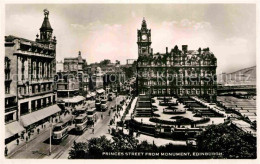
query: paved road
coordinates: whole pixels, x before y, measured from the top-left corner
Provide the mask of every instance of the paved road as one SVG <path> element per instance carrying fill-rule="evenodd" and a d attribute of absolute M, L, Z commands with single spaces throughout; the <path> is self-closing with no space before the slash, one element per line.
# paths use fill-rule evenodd
<path fill-rule="evenodd" d="M 82 135 L 77 135 L 71 134 L 64 140 L 59 144 L 52 144 L 51 149 L 53 154 L 49 155 L 50 147 L 49 141 L 50 133 L 49 129 L 47 129 L 40 135 L 36 138 L 32 140 L 25 145 L 21 147 L 8 157 L 8 158 L 17 159 L 31 159 L 52 158 L 68 158 L 68 154 L 70 149 L 73 144 L 73 141 L 79 142 L 82 141 L 86 141 L 86 139 L 89 139 L 93 137 L 97 137 L 108 133 L 108 126 L 110 119 L 113 115 L 108 116 L 108 110 L 106 112 L 99 112 L 98 113 L 99 120 L 97 122 L 94 127 L 96 133 L 92 134 L 92 129 L 89 129 L 85 131 Z M 116 104 L 115 98 L 112 102 L 108 102 L 108 109 L 112 106 Z M 118 103 L 123 97 L 121 96 L 117 99 Z M 103 113 L 103 119 L 99 116 Z"/>

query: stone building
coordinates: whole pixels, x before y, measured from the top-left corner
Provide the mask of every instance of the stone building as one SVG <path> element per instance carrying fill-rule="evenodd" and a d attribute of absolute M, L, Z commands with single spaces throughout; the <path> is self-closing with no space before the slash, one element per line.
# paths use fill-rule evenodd
<path fill-rule="evenodd" d="M 63 64 L 64 68 L 64 72 L 74 72 L 83 73 L 84 64 L 85 65 L 87 64 L 85 59 L 82 58 L 81 53 L 79 50 L 78 57 L 64 58 L 64 62 Z"/>
<path fill-rule="evenodd" d="M 64 70 L 63 61 L 57 61 L 56 64 L 56 70 L 57 74 L 59 72 L 64 72 Z"/>
<path fill-rule="evenodd" d="M 64 67 L 64 72 L 69 73 L 76 76 L 78 76 L 74 78 L 78 78 L 79 82 L 79 94 L 83 96 L 86 96 L 89 91 L 89 77 L 86 67 L 87 69 L 87 64 L 86 59 L 83 59 L 81 55 L 81 53 L 79 50 L 78 57 L 66 58 L 65 57 L 63 65 Z"/>
<path fill-rule="evenodd" d="M 97 91 L 99 91 L 97 90 L 103 91 L 103 77 L 104 75 L 100 67 L 97 67 L 95 73 L 92 75 L 91 80 L 93 85 L 93 89 Z"/>
<path fill-rule="evenodd" d="M 6 126 L 6 130 L 9 134 L 13 134 L 12 130 L 17 126 L 18 130 L 20 125 L 28 129 L 43 123 L 60 111 L 60 109 L 56 104 L 56 94 L 54 90 L 54 77 L 56 70 L 56 38 L 52 36 L 53 29 L 51 27 L 49 20 L 49 11 L 44 9 L 44 20 L 40 29 L 40 37 L 37 33 L 35 41 L 30 40 L 10 35 L 5 37 L 5 46 L 6 80 L 5 84 L 6 92 L 6 122 L 17 121 L 21 124 L 14 126 Z M 11 119 L 10 112 L 13 112 L 13 119 Z"/>
<path fill-rule="evenodd" d="M 57 75 L 58 78 L 56 82 L 57 88 L 57 100 L 61 100 L 65 98 L 72 97 L 79 95 L 79 80 L 75 73 L 74 74 L 65 72 L 58 72 Z"/>
<path fill-rule="evenodd" d="M 216 74 L 217 60 L 213 53 L 208 48 L 195 50 L 189 50 L 187 45 L 183 45 L 181 50 L 176 46 L 169 51 L 166 46 L 166 53 L 153 53 L 153 49 L 151 47 L 152 42 L 151 39 L 151 30 L 147 28 L 147 25 L 145 20 L 142 21 L 141 29 L 137 31 L 138 56 L 137 65 L 137 71 L 138 75 L 137 78 L 138 94 L 148 94 L 161 96 L 165 95 L 186 96 L 194 95 L 202 97 L 210 101 L 216 101 L 216 91 L 217 87 L 216 78 Z"/>

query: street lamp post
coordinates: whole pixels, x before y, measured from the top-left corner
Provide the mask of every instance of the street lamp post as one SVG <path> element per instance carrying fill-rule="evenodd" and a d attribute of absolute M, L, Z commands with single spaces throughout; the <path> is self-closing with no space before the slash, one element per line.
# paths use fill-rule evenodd
<path fill-rule="evenodd" d="M 52 140 L 52 122 L 50 125 L 50 146 L 49 155 L 51 155 L 51 150 L 52 146 L 51 148 Z"/>

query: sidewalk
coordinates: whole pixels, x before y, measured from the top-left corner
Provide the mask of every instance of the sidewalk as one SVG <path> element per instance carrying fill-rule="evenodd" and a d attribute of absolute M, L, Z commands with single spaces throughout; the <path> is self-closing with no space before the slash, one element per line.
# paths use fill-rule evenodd
<path fill-rule="evenodd" d="M 26 141 L 27 133 L 24 133 L 24 139 L 19 138 L 19 145 L 17 145 L 17 141 L 15 140 L 11 142 L 6 145 L 8 149 L 8 155 L 7 157 L 11 156 L 13 154 L 18 150 L 24 146 L 26 145 Z M 33 133 L 31 133 L 30 138 L 27 143 L 29 143 L 38 137 L 38 136 L 47 131 L 50 130 L 50 124 L 52 123 L 48 122 L 46 122 L 42 125 L 44 126 L 40 125 L 36 127 L 35 128 L 35 129 Z M 65 115 L 67 116 L 61 115 L 59 120 L 59 116 L 56 117 L 52 120 L 58 119 L 58 122 L 53 122 L 52 125 L 54 125 L 58 123 L 60 120 L 61 119 L 65 119 L 72 115 L 70 114 Z M 37 129 L 41 129 L 40 130 L 38 135 Z"/>

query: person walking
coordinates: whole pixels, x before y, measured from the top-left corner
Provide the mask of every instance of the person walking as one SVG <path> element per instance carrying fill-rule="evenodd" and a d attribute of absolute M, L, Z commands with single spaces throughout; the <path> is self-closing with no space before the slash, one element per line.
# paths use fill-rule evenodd
<path fill-rule="evenodd" d="M 8 149 L 6 145 L 5 150 L 5 156 L 9 155 L 8 154 Z"/>
<path fill-rule="evenodd" d="M 103 119 L 103 114 L 101 114 L 101 119 Z"/>
<path fill-rule="evenodd" d="M 17 137 L 16 143 L 17 141 L 17 145 L 19 145 L 19 139 Z"/>
<path fill-rule="evenodd" d="M 94 127 L 92 130 L 92 134 L 94 134 Z"/>

